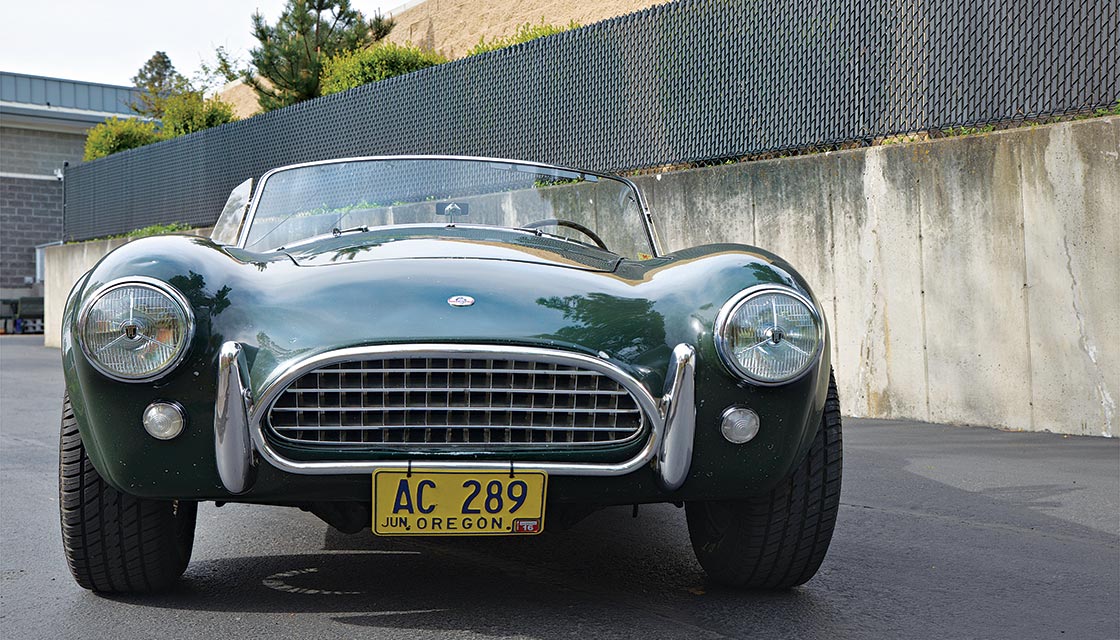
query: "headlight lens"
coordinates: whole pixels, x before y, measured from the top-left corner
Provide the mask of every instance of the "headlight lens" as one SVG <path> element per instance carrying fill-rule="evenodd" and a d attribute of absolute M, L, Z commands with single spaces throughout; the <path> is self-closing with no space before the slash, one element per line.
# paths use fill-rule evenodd
<path fill-rule="evenodd" d="M 778 384 L 792 380 L 806 371 L 816 360 L 821 340 L 821 332 L 818 318 L 809 301 L 791 290 L 767 288 L 747 291 L 728 302 L 721 311 L 717 322 L 716 345 L 721 357 L 732 372 L 761 384 Z"/>
<path fill-rule="evenodd" d="M 102 289 L 84 309 L 80 317 L 78 331 L 82 349 L 93 366 L 110 377 L 128 381 L 145 381 L 153 379 L 173 368 L 183 356 L 193 333 L 193 316 L 186 301 L 177 291 L 158 281 L 144 282 L 130 281 L 110 285 Z"/>

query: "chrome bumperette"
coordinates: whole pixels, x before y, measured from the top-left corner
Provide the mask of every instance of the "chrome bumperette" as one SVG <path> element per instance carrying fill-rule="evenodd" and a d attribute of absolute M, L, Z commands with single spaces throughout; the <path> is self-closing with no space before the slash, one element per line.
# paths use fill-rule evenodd
<path fill-rule="evenodd" d="M 664 438 L 656 460 L 658 479 L 663 489 L 670 491 L 678 489 L 685 483 L 691 464 L 696 420 L 695 393 L 695 350 L 691 345 L 679 344 L 674 348 L 666 379 L 666 390 L 661 402 L 665 426 Z"/>
<path fill-rule="evenodd" d="M 232 494 L 245 493 L 252 485 L 255 469 L 249 425 L 249 418 L 253 405 L 248 370 L 241 345 L 233 341 L 223 343 L 219 355 L 219 370 L 214 418 L 215 455 L 218 472 L 224 487 Z"/>

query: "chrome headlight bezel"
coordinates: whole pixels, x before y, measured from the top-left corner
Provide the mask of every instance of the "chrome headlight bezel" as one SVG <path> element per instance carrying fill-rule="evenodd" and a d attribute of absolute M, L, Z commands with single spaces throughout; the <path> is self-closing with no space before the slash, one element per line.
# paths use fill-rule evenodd
<path fill-rule="evenodd" d="M 723 365 L 734 376 L 757 386 L 772 387 L 788 384 L 805 376 L 819 360 L 823 349 L 825 333 L 823 318 L 814 304 L 808 297 L 789 287 L 775 284 L 763 284 L 747 288 L 734 296 L 723 305 L 718 313 L 714 327 L 714 341 L 716 350 Z M 805 306 L 810 314 L 817 333 L 816 348 L 808 357 L 805 365 L 795 373 L 783 379 L 773 380 L 760 378 L 743 368 L 733 353 L 727 336 L 728 324 L 742 305 L 759 296 L 774 293 L 789 296 Z"/>
<path fill-rule="evenodd" d="M 113 280 L 97 288 L 86 300 L 80 308 L 73 338 L 79 345 L 86 361 L 101 374 L 115 381 L 134 383 L 150 382 L 161 378 L 174 371 L 186 356 L 194 337 L 196 324 L 193 309 L 184 295 L 171 285 L 158 279 L 142 276 L 133 276 Z M 99 301 L 107 294 L 115 290 L 130 286 L 149 289 L 167 297 L 179 307 L 185 319 L 182 344 L 175 355 L 157 370 L 138 376 L 130 376 L 107 368 L 90 351 L 84 335 L 89 316 Z"/>

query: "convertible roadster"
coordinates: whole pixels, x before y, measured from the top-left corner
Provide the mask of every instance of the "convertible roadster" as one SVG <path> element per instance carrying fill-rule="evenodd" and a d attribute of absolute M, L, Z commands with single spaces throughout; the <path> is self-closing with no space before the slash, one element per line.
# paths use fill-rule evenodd
<path fill-rule="evenodd" d="M 65 306 L 62 341 L 66 386 L 61 428 L 60 505 L 65 554 L 77 583 L 98 592 L 140 592 L 169 587 L 184 572 L 190 557 L 199 501 L 284 505 L 308 510 L 342 532 L 395 536 L 530 536 L 567 527 L 602 506 L 668 502 L 684 506 L 695 556 L 713 581 L 738 587 L 780 589 L 804 583 L 816 573 L 828 549 L 837 515 L 841 478 L 841 423 L 824 314 L 807 283 L 787 262 L 759 248 L 725 243 L 663 253 L 646 202 L 634 183 L 620 177 L 511 160 L 413 156 L 340 159 L 278 168 L 235 188 L 210 237 L 167 236 L 138 239 L 111 252 L 77 282 Z"/>

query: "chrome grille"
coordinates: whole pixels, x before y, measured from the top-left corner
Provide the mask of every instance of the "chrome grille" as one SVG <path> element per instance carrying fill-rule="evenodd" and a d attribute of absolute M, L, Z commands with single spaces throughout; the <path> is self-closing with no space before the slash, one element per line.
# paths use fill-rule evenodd
<path fill-rule="evenodd" d="M 283 442 L 329 447 L 362 446 L 479 450 L 540 447 L 552 450 L 573 447 L 621 444 L 639 437 L 643 424 L 642 411 L 629 390 L 608 375 L 571 364 L 496 356 L 470 356 L 465 357 L 391 356 L 378 355 L 323 366 L 297 377 L 275 400 L 268 414 L 268 425 L 273 435 Z"/>

